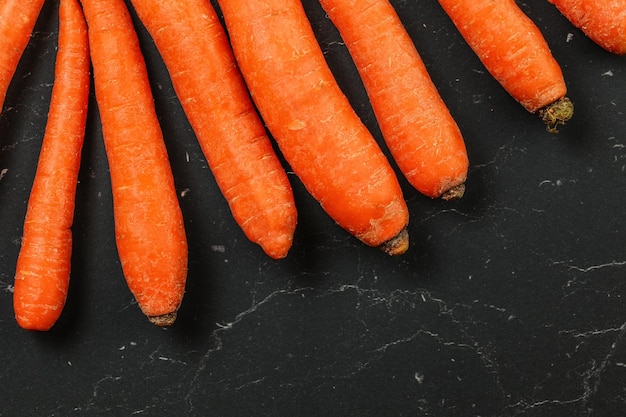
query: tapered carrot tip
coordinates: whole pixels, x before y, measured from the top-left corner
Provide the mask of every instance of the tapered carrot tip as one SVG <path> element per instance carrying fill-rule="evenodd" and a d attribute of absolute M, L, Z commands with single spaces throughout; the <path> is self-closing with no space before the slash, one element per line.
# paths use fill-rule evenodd
<path fill-rule="evenodd" d="M 574 105 L 568 97 L 564 97 L 539 110 L 538 115 L 546 125 L 549 133 L 558 133 L 558 127 L 565 124 L 569 120 L 571 119 L 574 113 Z"/>
<path fill-rule="evenodd" d="M 409 246 L 409 235 L 407 229 L 403 228 L 396 236 L 385 242 L 379 246 L 382 251 L 392 256 L 402 255 L 408 250 Z"/>
<path fill-rule="evenodd" d="M 175 321 L 177 316 L 177 312 L 173 312 L 167 314 L 156 316 L 148 316 L 148 320 L 153 324 L 160 327 L 167 327 L 172 325 Z"/>
<path fill-rule="evenodd" d="M 447 201 L 459 199 L 464 195 L 465 191 L 465 184 L 463 183 L 453 187 L 447 191 L 442 194 L 441 197 L 442 199 Z"/>

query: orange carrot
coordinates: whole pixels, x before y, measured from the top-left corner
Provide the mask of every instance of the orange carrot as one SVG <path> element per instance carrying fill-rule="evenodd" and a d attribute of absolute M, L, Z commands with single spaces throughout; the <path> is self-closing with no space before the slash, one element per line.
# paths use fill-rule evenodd
<path fill-rule="evenodd" d="M 0 113 L 4 103 L 5 97 L 22 55 L 30 40 L 32 32 L 45 0 L 4 0 L 0 6 Z"/>
<path fill-rule="evenodd" d="M 188 249 L 183 221 L 167 152 L 156 113 L 145 63 L 131 18 L 123 0 L 81 0 L 88 25 L 90 49 L 94 75 L 96 99 L 100 112 L 105 148 L 109 164 L 112 188 L 116 241 L 124 276 L 141 309 L 153 324 L 163 326 L 172 325 L 183 297 L 186 282 Z"/>
<path fill-rule="evenodd" d="M 618 55 L 622 55 L 626 54 L 626 0 L 547 0 L 551 3 L 554 4 L 561 13 L 576 27 L 580 29 L 592 40 L 606 50 Z"/>
<path fill-rule="evenodd" d="M 406 228 L 408 221 L 408 210 L 396 176 L 385 156 L 340 89 L 324 59 L 302 5 L 298 0 L 220 0 L 219 5 L 223 13 L 235 55 L 252 96 L 269 130 L 289 164 L 311 194 L 338 224 L 363 242 L 371 246 L 382 246 L 389 254 L 403 253 L 408 247 Z"/>
<path fill-rule="evenodd" d="M 441 5 L 468 44 L 475 52 L 486 68 L 511 96 L 530 112 L 538 114 L 546 124 L 549 131 L 558 132 L 558 126 L 565 124 L 573 115 L 573 106 L 570 100 L 565 96 L 567 89 L 560 66 L 553 56 L 545 39 L 537 26 L 524 13 L 513 0 L 438 0 Z"/>
<path fill-rule="evenodd" d="M 464 141 L 459 129 L 433 83 L 419 54 L 389 0 L 320 0 L 321 4 L 339 31 L 355 63 L 364 84 L 384 138 L 393 157 L 409 182 L 418 190 L 429 197 L 449 199 L 462 196 L 468 169 L 468 157 Z"/>
<path fill-rule="evenodd" d="M 60 316 L 65 304 L 69 284 L 72 247 L 72 234 L 70 229 L 74 215 L 76 189 L 86 122 L 90 81 L 89 49 L 86 24 L 78 0 L 61 0 L 59 8 L 59 34 L 55 76 L 48 117 L 37 168 L 27 208 L 21 248 L 17 260 L 14 290 L 14 310 L 18 324 L 24 329 L 46 331 L 54 325 Z"/>
<path fill-rule="evenodd" d="M 184 0 L 172 1 L 150 0 L 132 0 L 135 11 L 153 39 L 169 71 L 176 93 L 194 130 L 216 180 L 229 205 L 236 220 L 250 240 L 258 243 L 271 258 L 285 258 L 291 246 L 297 219 L 297 213 L 290 183 L 269 139 L 253 104 L 235 61 L 228 39 L 215 11 L 208 0 Z"/>

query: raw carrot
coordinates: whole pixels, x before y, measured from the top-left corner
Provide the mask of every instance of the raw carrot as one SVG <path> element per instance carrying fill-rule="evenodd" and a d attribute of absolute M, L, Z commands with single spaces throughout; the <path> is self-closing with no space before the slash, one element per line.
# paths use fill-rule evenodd
<path fill-rule="evenodd" d="M 297 220 L 297 213 L 290 183 L 253 104 L 235 61 L 227 36 L 209 0 L 184 0 L 172 1 L 150 0 L 131 0 L 137 15 L 152 37 L 169 71 L 174 87 L 216 180 L 229 205 L 235 219 L 250 240 L 259 244 L 271 258 L 284 258 L 291 247 Z"/>
<path fill-rule="evenodd" d="M 177 197 L 173 176 L 161 129 L 157 117 L 145 63 L 129 12 L 123 0 L 81 0 L 88 26 L 91 56 L 94 75 L 96 99 L 99 108 L 105 147 L 111 176 L 116 241 L 123 272 L 129 287 L 144 314 L 156 325 L 165 326 L 173 324 L 184 294 L 187 272 L 188 248 L 182 214 Z"/>
<path fill-rule="evenodd" d="M 362 79 L 384 138 L 392 156 L 407 179 L 417 190 L 430 197 L 457 198 L 463 195 L 468 168 L 468 156 L 461 132 L 433 83 L 415 46 L 393 7 L 388 0 L 320 0 L 321 4 L 339 31 L 353 59 Z"/>
<path fill-rule="evenodd" d="M 88 97 L 90 85 L 90 63 L 86 24 L 78 0 L 61 0 L 59 7 L 59 32 L 55 74 L 49 112 L 41 150 L 25 218 L 22 242 L 17 261 L 14 290 L 14 309 L 17 322 L 24 329 L 45 331 L 50 329 L 61 315 L 66 299 L 69 285 L 72 247 L 72 233 L 70 228 L 73 222 L 76 190 L 88 107 Z"/>
<path fill-rule="evenodd" d="M 505 90 L 527 110 L 532 113 L 537 113 L 546 124 L 549 131 L 556 134 L 559 126 L 564 124 L 573 116 L 573 105 L 566 96 L 567 88 L 560 66 L 552 54 L 546 41 L 539 29 L 529 17 L 525 15 L 514 0 L 438 0 L 441 5 L 468 44 L 475 52 L 486 68 Z"/>
<path fill-rule="evenodd" d="M 324 58 L 301 3 L 297 0 L 220 0 L 219 4 L 223 14 L 235 55 L 252 96 L 268 128 L 290 166 L 311 194 L 335 222 L 367 245 L 380 246 L 390 254 L 402 254 L 408 247 L 406 228 L 408 221 L 408 210 L 397 178 L 387 159 L 340 89 Z"/>
<path fill-rule="evenodd" d="M 45 0 L 3 0 L 3 4 L 0 7 L 0 112 L 1 112 L 8 89 L 23 53 L 29 42 L 35 25 Z"/>
<path fill-rule="evenodd" d="M 626 0 L 547 0 L 551 3 L 554 4 L 561 13 L 576 27 L 580 29 L 592 40 L 606 50 L 618 55 L 622 55 L 626 54 Z"/>

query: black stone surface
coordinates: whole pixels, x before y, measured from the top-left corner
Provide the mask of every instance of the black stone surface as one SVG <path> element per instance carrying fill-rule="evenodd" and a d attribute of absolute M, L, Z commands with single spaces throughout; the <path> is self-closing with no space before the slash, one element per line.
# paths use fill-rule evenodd
<path fill-rule="evenodd" d="M 92 96 L 78 192 L 74 231 L 75 241 L 70 292 L 61 321 L 48 333 L 23 332 L 15 323 L 12 307 L 13 276 L 26 206 L 42 136 L 53 79 L 58 1 L 48 1 L 12 85 L 0 119 L 0 416 L 272 416 L 605 417 L 623 416 L 626 403 L 626 213 L 626 61 L 597 47 L 544 0 L 519 3 L 540 27 L 562 67 L 577 114 L 557 137 L 547 133 L 538 118 L 524 111 L 487 73 L 435 1 L 394 1 L 396 8 L 465 137 L 471 162 L 465 198 L 456 202 L 433 201 L 419 194 L 401 179 L 410 211 L 411 249 L 402 257 L 392 258 L 359 243 L 333 223 L 291 174 L 300 216 L 293 249 L 285 260 L 272 261 L 244 237 L 231 216 L 179 105 L 162 62 L 144 28 L 138 26 L 177 183 L 190 243 L 188 290 L 176 325 L 166 330 L 151 326 L 140 312 L 124 282 L 115 248 L 109 179 L 96 106 Z M 305 6 L 336 78 L 366 124 L 385 148 L 358 76 L 337 33 L 315 0 L 305 0 Z"/>

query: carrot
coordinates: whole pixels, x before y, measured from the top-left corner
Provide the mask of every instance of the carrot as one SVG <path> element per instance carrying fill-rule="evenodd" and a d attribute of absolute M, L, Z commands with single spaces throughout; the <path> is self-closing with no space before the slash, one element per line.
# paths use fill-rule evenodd
<path fill-rule="evenodd" d="M 7 91 L 14 75 L 22 55 L 30 40 L 32 32 L 44 3 L 44 0 L 4 0 L 0 6 L 0 113 L 4 103 Z"/>
<path fill-rule="evenodd" d="M 547 0 L 551 3 L 554 4 L 561 13 L 576 27 L 580 29 L 592 40 L 603 48 L 610 52 L 618 55 L 622 55 L 626 54 L 626 0 Z"/>
<path fill-rule="evenodd" d="M 170 164 L 161 129 L 156 114 L 145 62 L 129 12 L 123 0 L 81 0 L 87 22 L 95 86 L 96 99 L 100 113 L 104 141 L 111 177 L 116 241 L 123 272 L 130 290 L 144 313 L 152 323 L 161 326 L 173 325 L 184 294 L 187 271 L 188 248 L 182 215 L 177 196 Z"/>
<path fill-rule="evenodd" d="M 402 254 L 408 247 L 406 228 L 408 221 L 408 210 L 397 178 L 387 159 L 340 89 L 324 58 L 301 3 L 296 0 L 220 0 L 219 4 L 222 11 L 235 55 L 252 96 L 268 128 L 288 163 L 307 189 L 335 222 L 367 245 L 379 247 L 391 254 Z"/>
<path fill-rule="evenodd" d="M 559 126 L 564 124 L 573 116 L 573 106 L 570 100 L 565 96 L 567 91 L 561 68 L 553 56 L 545 39 L 537 26 L 517 5 L 514 0 L 438 0 L 441 5 L 468 44 L 475 52 L 486 68 L 505 90 L 527 110 L 538 115 L 546 123 L 548 131 L 556 133 Z"/>
<path fill-rule="evenodd" d="M 291 247 L 297 219 L 297 213 L 290 183 L 267 135 L 265 128 L 256 111 L 235 61 L 227 36 L 210 2 L 206 0 L 185 0 L 171 1 L 149 0 L 131 0 L 137 15 L 152 37 L 169 71 L 176 93 L 194 130 L 216 180 L 229 205 L 234 217 L 250 240 L 259 244 L 268 255 L 276 259 L 285 257 Z"/>
<path fill-rule="evenodd" d="M 86 122 L 90 81 L 90 68 L 87 29 L 80 6 L 76 0 L 61 0 L 59 8 L 59 27 L 58 48 L 54 82 L 48 117 L 37 168 L 27 208 L 21 246 L 17 261 L 14 290 L 14 310 L 18 324 L 24 329 L 45 331 L 50 329 L 61 315 L 66 299 L 69 285 L 72 247 L 72 233 L 70 229 L 74 215 L 76 189 Z"/>
<path fill-rule="evenodd" d="M 339 31 L 353 59 L 362 79 L 386 143 L 394 159 L 409 182 L 418 190 L 429 197 L 449 199 L 462 196 L 468 169 L 468 156 L 461 132 L 435 87 L 419 54 L 389 0 L 320 0 L 321 4 Z"/>

